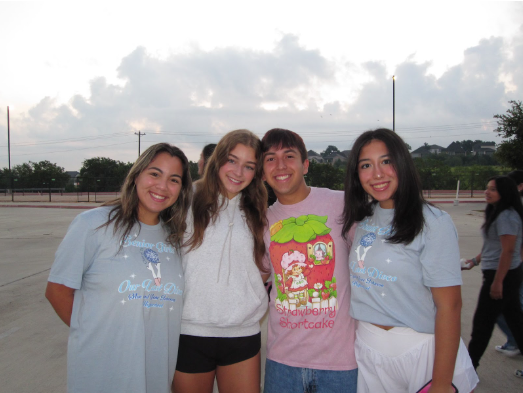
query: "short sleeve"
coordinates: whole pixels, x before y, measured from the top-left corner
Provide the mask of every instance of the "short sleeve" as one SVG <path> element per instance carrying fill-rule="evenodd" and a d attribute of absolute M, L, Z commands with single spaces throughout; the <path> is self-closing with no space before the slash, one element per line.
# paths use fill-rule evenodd
<path fill-rule="evenodd" d="M 460 257 L 457 232 L 452 220 L 448 214 L 443 212 L 439 217 L 431 217 L 426 224 L 423 235 L 424 243 L 421 250 L 420 259 L 422 266 L 423 282 L 426 287 L 441 287 L 461 285 L 462 283 L 460 261 Z M 428 215 L 433 214 L 429 212 Z"/>
<path fill-rule="evenodd" d="M 270 243 L 270 231 L 269 227 L 267 227 L 264 234 L 265 247 L 266 251 L 262 261 L 262 265 L 264 269 L 268 274 L 269 272 L 270 274 L 272 265 L 271 264 L 269 249 Z"/>
<path fill-rule="evenodd" d="M 507 209 L 500 213 L 497 219 L 495 220 L 496 228 L 498 236 L 507 235 L 517 235 L 520 228 L 520 219 L 518 214 L 511 210 Z"/>
<path fill-rule="evenodd" d="M 88 219 L 85 214 L 80 214 L 71 223 L 65 236 L 55 254 L 55 259 L 51 269 L 48 281 L 64 285 L 74 289 L 80 289 L 82 284 L 82 279 L 83 275 L 92 262 L 97 251 L 96 238 L 96 225 L 93 229 L 93 224 L 92 220 Z M 101 228 L 104 232 L 107 228 Z"/>

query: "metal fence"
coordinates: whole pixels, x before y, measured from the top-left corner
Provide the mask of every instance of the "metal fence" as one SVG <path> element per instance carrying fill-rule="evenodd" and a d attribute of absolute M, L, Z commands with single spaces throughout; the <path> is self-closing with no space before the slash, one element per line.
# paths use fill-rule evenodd
<path fill-rule="evenodd" d="M 53 181 L 45 179 L 37 181 L 19 178 L 11 179 L 0 176 L 0 202 L 105 202 L 118 197 L 123 179 L 103 177 L 94 178 L 88 177 L 80 177 L 72 178 L 64 187 L 55 187 Z M 418 168 L 420 175 L 425 196 L 429 198 L 455 198 L 459 180 L 459 197 L 482 198 L 484 189 L 489 178 L 496 175 L 502 175 L 508 173 L 510 169 L 499 169 L 499 167 L 466 167 L 460 168 L 439 167 L 435 168 Z M 340 176 L 328 176 L 322 172 L 317 176 L 310 172 L 316 167 L 311 165 L 307 179 L 307 183 L 312 186 L 336 189 L 342 188 L 343 179 L 340 180 Z M 327 184 L 330 179 L 337 182 L 336 184 Z"/>
<path fill-rule="evenodd" d="M 29 181 L 28 179 L 18 178 L 14 179 L 0 178 L 0 202 L 10 201 L 15 202 L 105 202 L 117 198 L 121 187 L 122 180 L 114 178 L 100 178 L 76 177 L 63 187 L 54 187 L 52 180 L 46 181 Z M 18 186 L 23 184 L 23 188 Z"/>

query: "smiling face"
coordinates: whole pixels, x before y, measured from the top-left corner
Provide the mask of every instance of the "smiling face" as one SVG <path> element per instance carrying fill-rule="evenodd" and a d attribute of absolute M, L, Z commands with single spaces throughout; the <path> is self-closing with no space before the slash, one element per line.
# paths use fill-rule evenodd
<path fill-rule="evenodd" d="M 165 151 L 156 155 L 147 168 L 136 177 L 135 182 L 137 195 L 139 200 L 138 207 L 138 218 L 140 222 L 149 225 L 156 225 L 159 221 L 158 217 L 161 212 L 174 204 L 178 198 L 182 187 L 183 166 L 181 161 L 178 157 L 174 157 Z"/>
<path fill-rule="evenodd" d="M 293 275 L 297 276 L 301 274 L 303 270 L 298 264 L 297 264 L 292 267 L 292 275 Z"/>
<path fill-rule="evenodd" d="M 230 151 L 227 162 L 219 169 L 218 176 L 221 182 L 225 188 L 229 199 L 233 198 L 251 183 L 255 175 L 257 162 L 254 148 L 241 144 L 237 144 L 234 149 Z"/>
<path fill-rule="evenodd" d="M 495 180 L 490 180 L 487 185 L 487 187 L 485 191 L 485 196 L 486 202 L 490 204 L 495 204 L 502 198 L 497 190 L 497 188 Z"/>
<path fill-rule="evenodd" d="M 396 172 L 392 164 L 388 149 L 383 141 L 377 140 L 373 140 L 363 147 L 360 152 L 358 163 L 358 176 L 363 189 L 377 201 L 379 202 L 380 206 L 385 209 L 390 209 L 394 208 L 394 202 L 393 198 L 398 186 L 398 180 Z"/>
<path fill-rule="evenodd" d="M 263 180 L 267 182 L 272 188 L 279 202 L 283 204 L 295 204 L 305 199 L 309 193 L 309 189 L 304 180 L 304 175 L 308 173 L 309 160 L 302 161 L 299 151 L 295 148 L 282 148 L 272 147 L 264 154 L 263 171 Z"/>

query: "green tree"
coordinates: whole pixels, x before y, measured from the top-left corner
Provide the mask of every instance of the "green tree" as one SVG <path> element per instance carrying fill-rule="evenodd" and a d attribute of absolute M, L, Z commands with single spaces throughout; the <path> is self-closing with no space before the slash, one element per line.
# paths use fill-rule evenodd
<path fill-rule="evenodd" d="M 13 181 L 13 188 L 64 188 L 69 181 L 71 177 L 65 172 L 64 168 L 45 160 L 46 161 L 35 162 L 29 161 L 29 162 L 14 166 L 12 169 Z M 4 169 L 4 173 L 8 173 L 8 169 Z"/>
<path fill-rule="evenodd" d="M 444 161 L 444 157 L 439 157 L 443 155 L 433 155 L 428 158 L 414 158 L 414 162 L 420 176 L 423 190 L 440 190 L 455 189 L 457 182 L 457 178 L 452 174 L 451 169 Z"/>
<path fill-rule="evenodd" d="M 340 152 L 338 148 L 336 146 L 330 145 L 329 145 L 326 150 L 320 153 L 321 156 L 324 157 L 325 157 L 334 153 L 338 153 Z"/>
<path fill-rule="evenodd" d="M 2 168 L 4 169 L 0 169 L 0 189 L 10 189 L 11 187 L 10 182 L 11 170 L 10 172 L 8 168 Z"/>
<path fill-rule="evenodd" d="M 523 169 L 523 160 L 520 158 L 523 151 L 523 105 L 521 101 L 512 100 L 508 102 L 513 106 L 507 110 L 507 114 L 495 115 L 493 116 L 497 119 L 498 127 L 493 131 L 496 132 L 504 139 L 498 147 L 496 155 L 500 161 L 510 167 L 518 169 Z"/>
<path fill-rule="evenodd" d="M 319 187 L 323 187 L 335 190 L 342 190 L 344 183 L 344 173 L 343 169 L 339 168 L 329 164 L 322 164 L 311 161 L 310 163 L 308 172 L 305 176 L 306 181 L 309 186 Z"/>
<path fill-rule="evenodd" d="M 197 162 L 195 162 L 189 161 L 189 169 L 191 177 L 191 178 L 193 182 L 199 179 L 200 177 L 198 174 L 198 166 Z"/>
<path fill-rule="evenodd" d="M 80 190 L 85 191 L 89 190 L 104 191 L 118 191 L 121 187 L 126 176 L 133 164 L 130 162 L 126 163 L 105 157 L 96 157 L 94 158 L 84 160 L 82 167 L 80 170 Z"/>

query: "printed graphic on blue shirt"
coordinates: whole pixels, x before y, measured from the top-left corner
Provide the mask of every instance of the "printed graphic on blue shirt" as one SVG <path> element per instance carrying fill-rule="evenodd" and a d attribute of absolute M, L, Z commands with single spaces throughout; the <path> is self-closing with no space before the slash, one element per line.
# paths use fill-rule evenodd
<path fill-rule="evenodd" d="M 397 276 L 390 275 L 390 271 L 376 267 L 382 265 L 381 261 L 371 260 L 366 260 L 368 252 L 379 244 L 385 242 L 387 237 L 391 234 L 391 225 L 383 227 L 375 226 L 371 224 L 368 217 L 358 225 L 354 244 L 350 255 L 349 264 L 351 275 L 351 284 L 353 288 L 363 289 L 369 291 L 374 289 L 383 290 L 385 282 L 393 282 L 397 281 Z M 388 258 L 384 261 L 386 266 L 390 266 L 393 261 Z M 382 296 L 386 296 L 382 290 Z"/>
<path fill-rule="evenodd" d="M 177 301 L 176 297 L 183 295 L 183 290 L 173 282 L 162 282 L 162 277 L 161 270 L 162 262 L 167 263 L 171 260 L 172 256 L 175 252 L 172 246 L 162 242 L 154 243 L 149 243 L 144 240 L 136 240 L 130 235 L 122 242 L 123 251 L 120 258 L 133 258 L 128 254 L 139 252 L 142 262 L 143 270 L 136 271 L 132 271 L 128 279 L 123 280 L 118 287 L 118 292 L 125 296 L 120 302 L 123 306 L 127 301 L 142 301 L 145 308 L 156 308 L 160 309 L 166 307 L 173 309 L 171 304 Z M 179 273 L 180 282 L 182 278 L 181 273 Z"/>

